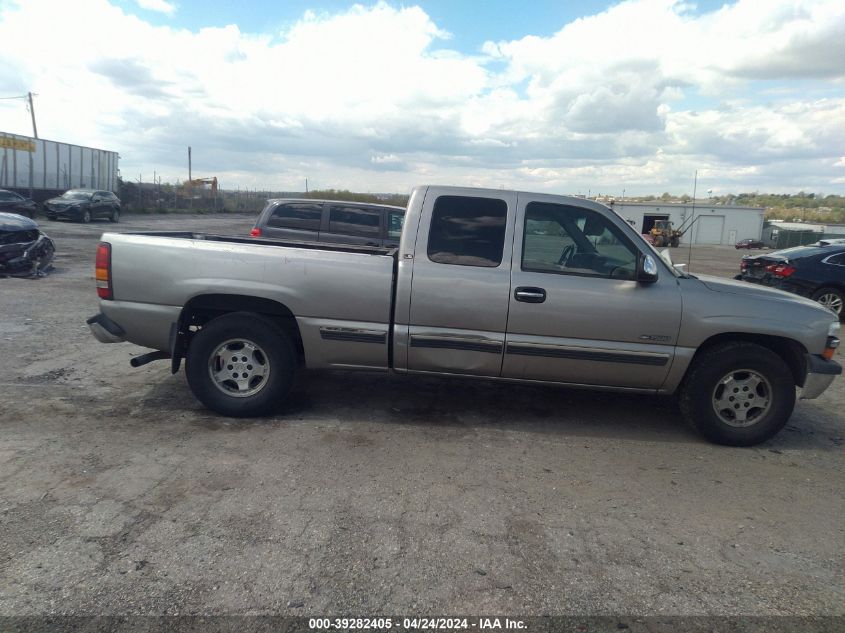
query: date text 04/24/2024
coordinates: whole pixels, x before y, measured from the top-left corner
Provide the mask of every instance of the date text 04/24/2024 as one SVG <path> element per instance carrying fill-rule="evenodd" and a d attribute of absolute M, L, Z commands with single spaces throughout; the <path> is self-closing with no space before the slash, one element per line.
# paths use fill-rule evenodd
<path fill-rule="evenodd" d="M 411 618 L 357 617 L 359 618 L 310 618 L 308 623 L 309 629 L 316 630 L 326 629 L 355 630 L 389 630 L 394 628 L 408 630 L 522 630 L 526 628 L 525 621 L 515 619 L 494 617 L 464 618 L 449 618 L 443 617 L 421 618 L 417 617 Z"/>

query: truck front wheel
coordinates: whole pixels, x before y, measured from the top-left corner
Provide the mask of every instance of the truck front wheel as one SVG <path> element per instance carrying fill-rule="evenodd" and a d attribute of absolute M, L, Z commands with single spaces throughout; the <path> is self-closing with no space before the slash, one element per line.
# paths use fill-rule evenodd
<path fill-rule="evenodd" d="M 294 347 L 288 337 L 269 320 L 257 314 L 241 312 L 221 316 L 207 323 L 192 339 L 186 354 L 186 374 L 189 385 L 195 395 L 204 405 L 218 413 L 232 417 L 251 417 L 273 413 L 281 404 L 294 382 L 297 365 L 297 358 Z"/>
<path fill-rule="evenodd" d="M 756 344 L 743 342 L 730 342 L 712 347 L 699 355 L 690 369 L 681 388 L 679 402 L 684 417 L 695 426 L 704 437 L 715 443 L 733 446 L 750 446 L 766 441 L 780 431 L 789 419 L 795 405 L 795 386 L 791 370 L 780 357 L 769 349 Z"/>

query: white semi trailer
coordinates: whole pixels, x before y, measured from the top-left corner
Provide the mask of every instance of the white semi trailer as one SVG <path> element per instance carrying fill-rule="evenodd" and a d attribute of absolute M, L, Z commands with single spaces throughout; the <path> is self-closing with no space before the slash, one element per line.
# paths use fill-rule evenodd
<path fill-rule="evenodd" d="M 0 132 L 0 188 L 13 190 L 41 201 L 72 188 L 88 188 L 116 192 L 118 184 L 118 162 L 119 156 L 117 152 L 53 141 L 15 134 Z"/>

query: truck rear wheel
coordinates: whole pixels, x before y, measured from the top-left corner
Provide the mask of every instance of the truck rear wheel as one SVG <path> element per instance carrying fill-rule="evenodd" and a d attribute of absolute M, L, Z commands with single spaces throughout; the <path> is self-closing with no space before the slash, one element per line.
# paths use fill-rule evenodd
<path fill-rule="evenodd" d="M 277 328 L 271 321 L 255 313 L 239 312 L 219 317 L 209 322 L 193 337 L 186 354 L 186 374 L 189 385 L 195 395 L 204 405 L 218 413 L 232 417 L 251 417 L 273 413 L 282 403 L 294 382 L 297 365 L 295 349 L 288 336 Z"/>
<path fill-rule="evenodd" d="M 749 446 L 764 442 L 779 432 L 785 425 L 793 411 L 795 402 L 795 386 L 791 370 L 779 356 L 767 348 L 756 344 L 743 342 L 731 342 L 715 346 L 699 355 L 688 372 L 680 391 L 679 403 L 684 417 L 695 426 L 704 437 L 715 443 L 733 446 Z"/>

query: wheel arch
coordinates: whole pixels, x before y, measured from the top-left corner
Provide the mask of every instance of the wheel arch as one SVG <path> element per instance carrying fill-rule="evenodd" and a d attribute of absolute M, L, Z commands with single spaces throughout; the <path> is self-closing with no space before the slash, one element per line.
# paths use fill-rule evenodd
<path fill-rule="evenodd" d="M 822 290 L 827 288 L 831 288 L 837 290 L 845 295 L 845 283 L 837 280 L 832 280 L 830 281 L 816 284 L 811 293 L 814 296 Z"/>
<path fill-rule="evenodd" d="M 807 351 L 803 344 L 790 338 L 770 335 L 740 332 L 727 332 L 711 336 L 700 344 L 689 364 L 685 372 L 683 382 L 698 359 L 703 354 L 714 347 L 725 343 L 738 342 L 754 343 L 766 348 L 778 355 L 787 365 L 797 386 L 803 386 L 807 373 Z"/>
<path fill-rule="evenodd" d="M 247 295 L 220 293 L 195 295 L 183 306 L 178 319 L 171 332 L 171 373 L 176 373 L 184 356 L 193 334 L 214 318 L 236 312 L 245 312 L 258 314 L 268 318 L 292 340 L 296 349 L 300 364 L 304 365 L 304 347 L 299 327 L 294 314 L 286 305 L 268 298 Z"/>

